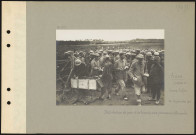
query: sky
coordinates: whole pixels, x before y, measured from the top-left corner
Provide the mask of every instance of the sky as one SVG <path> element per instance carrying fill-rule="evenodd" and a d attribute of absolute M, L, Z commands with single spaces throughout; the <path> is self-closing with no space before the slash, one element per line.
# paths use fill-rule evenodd
<path fill-rule="evenodd" d="M 164 30 L 162 29 L 135 29 L 129 30 L 125 29 L 127 30 L 56 30 L 56 40 L 65 40 L 63 41 L 72 40 L 77 40 L 94 39 L 102 39 L 105 41 L 119 41 L 130 40 L 138 38 L 143 39 L 164 39 Z"/>

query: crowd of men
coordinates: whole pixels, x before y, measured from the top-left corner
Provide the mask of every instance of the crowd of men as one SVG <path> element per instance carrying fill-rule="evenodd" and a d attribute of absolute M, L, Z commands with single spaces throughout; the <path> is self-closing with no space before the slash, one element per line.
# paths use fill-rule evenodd
<path fill-rule="evenodd" d="M 161 91 L 164 87 L 164 50 L 144 49 L 121 49 L 119 50 L 108 50 L 82 51 L 78 52 L 68 51 L 64 53 L 65 59 L 69 59 L 71 63 L 71 73 L 69 78 L 75 78 L 94 77 L 101 78 L 97 82 L 99 88 L 101 92 L 99 99 L 103 100 L 108 99 L 109 101 L 112 97 L 112 84 L 116 84 L 114 93 L 118 96 L 122 96 L 122 100 L 128 100 L 128 94 L 125 88 L 129 84 L 134 89 L 138 105 L 141 105 L 142 100 L 141 99 L 141 94 L 144 92 L 149 93 L 149 100 L 153 101 L 157 104 L 159 104 Z M 105 94 L 107 90 L 108 96 L 105 98 Z"/>

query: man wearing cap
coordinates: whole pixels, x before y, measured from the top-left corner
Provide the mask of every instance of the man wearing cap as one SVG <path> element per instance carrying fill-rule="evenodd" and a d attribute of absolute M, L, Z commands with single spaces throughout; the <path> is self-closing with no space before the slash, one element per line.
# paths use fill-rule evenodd
<path fill-rule="evenodd" d="M 71 78 L 74 66 L 74 63 L 75 59 L 73 51 L 68 51 L 64 53 L 64 56 L 67 62 L 68 61 L 67 65 L 66 63 L 65 65 L 61 70 L 62 73 L 66 68 L 66 73 L 68 70 L 69 74 L 68 77 L 65 83 L 62 79 L 64 86 L 62 86 L 66 88 L 70 87 L 70 78 Z"/>
<path fill-rule="evenodd" d="M 120 52 L 116 51 L 114 53 L 114 62 L 118 60 L 119 60 L 120 56 L 119 57 L 119 53 Z"/>
<path fill-rule="evenodd" d="M 155 50 L 154 55 L 155 56 L 159 56 L 159 52 L 156 52 Z"/>
<path fill-rule="evenodd" d="M 129 70 L 131 66 L 134 61 L 138 61 L 137 60 L 135 57 L 136 57 L 135 50 L 133 50 L 130 55 L 131 58 L 129 59 L 131 59 L 129 68 Z M 132 78 L 130 78 L 129 74 L 128 76 L 130 79 L 128 81 L 130 82 L 130 86 L 133 87 L 133 83 Z M 128 73 L 130 71 L 127 71 L 127 75 Z"/>
<path fill-rule="evenodd" d="M 73 71 L 73 76 L 77 78 L 82 78 L 80 77 L 86 76 L 86 70 L 84 62 L 83 64 L 82 61 L 80 59 L 76 59 L 75 61 L 75 65 Z"/>
<path fill-rule="evenodd" d="M 101 50 L 98 51 L 102 53 L 103 53 L 103 52 L 102 48 Z"/>
<path fill-rule="evenodd" d="M 130 67 L 130 66 L 132 62 L 131 54 L 132 53 L 128 52 L 126 54 L 126 60 L 129 67 Z"/>
<path fill-rule="evenodd" d="M 100 51 L 98 51 L 99 56 L 101 59 L 102 55 L 102 52 Z"/>
<path fill-rule="evenodd" d="M 77 59 L 79 57 L 79 53 L 76 51 L 74 54 L 74 55 Z"/>
<path fill-rule="evenodd" d="M 113 65 L 110 60 L 109 57 L 109 55 L 106 55 L 106 56 L 103 63 L 103 73 L 101 79 L 103 83 L 104 87 L 103 85 L 103 89 L 101 89 L 101 94 L 100 98 L 103 99 L 104 99 L 104 95 L 107 90 L 108 94 L 108 97 L 106 98 L 111 99 L 112 85 L 112 80 L 113 78 L 112 73 Z"/>
<path fill-rule="evenodd" d="M 145 64 L 147 72 L 149 73 L 151 69 L 152 64 L 153 64 L 152 54 L 150 51 L 146 53 L 146 66 Z M 151 87 L 151 80 L 150 79 L 152 78 L 148 77 L 147 80 L 147 84 L 146 85 L 147 91 L 145 92 L 150 93 Z"/>
<path fill-rule="evenodd" d="M 90 55 L 91 54 L 95 52 L 92 50 L 89 51 Z"/>
<path fill-rule="evenodd" d="M 95 57 L 94 53 L 95 54 L 91 49 L 89 52 L 89 53 L 86 54 L 85 60 L 87 71 L 90 71 L 90 72 L 87 72 L 87 75 L 90 76 L 91 76 L 91 70 L 92 69 L 91 64 L 92 61 Z"/>
<path fill-rule="evenodd" d="M 162 50 L 160 55 L 160 59 L 161 59 L 160 63 L 164 70 L 164 50 Z M 164 90 L 164 74 L 162 77 L 162 88 L 160 88 Z"/>
<path fill-rule="evenodd" d="M 70 55 L 69 51 L 65 52 L 64 53 L 64 58 L 66 62 L 65 66 L 64 64 L 61 70 L 59 71 L 62 72 L 58 75 L 60 75 L 59 78 L 62 82 L 62 87 L 64 87 L 62 88 L 67 87 L 71 85 L 66 85 L 66 83 L 64 79 L 65 78 L 64 74 L 68 73 L 65 71 L 65 69 L 69 71 L 69 69 L 70 71 L 72 66 L 71 57 L 71 53 Z"/>
<path fill-rule="evenodd" d="M 136 61 L 137 61 L 136 56 L 135 50 L 133 50 L 131 54 L 131 58 L 132 60 L 131 64 Z"/>
<path fill-rule="evenodd" d="M 128 100 L 127 93 L 125 90 L 126 85 L 125 84 L 126 70 L 125 72 L 127 65 L 127 63 L 125 59 L 125 55 L 124 52 L 120 52 L 120 59 L 116 61 L 114 66 L 116 71 L 117 86 L 118 84 L 116 91 L 115 89 L 116 95 L 119 95 L 119 91 L 122 91 L 122 95 L 124 100 Z"/>
<path fill-rule="evenodd" d="M 115 63 L 119 58 L 119 53 L 116 49 L 114 52 L 113 50 L 113 63 L 114 61 L 113 66 Z M 117 80 L 116 75 L 116 71 L 114 67 L 112 72 L 113 76 L 113 81 L 115 84 Z"/>
<path fill-rule="evenodd" d="M 67 58 L 70 63 L 71 61 L 71 69 L 74 67 L 74 63 L 75 59 L 74 52 L 72 51 L 68 51 L 64 53 L 64 56 L 66 60 Z M 63 70 L 64 70 L 64 69 L 63 68 Z"/>
<path fill-rule="evenodd" d="M 144 84 L 143 80 L 144 72 L 144 68 L 145 64 L 143 60 L 144 58 L 145 57 L 141 54 L 138 54 L 136 58 L 137 58 L 137 61 L 133 62 L 130 68 L 128 73 L 132 79 L 133 80 L 135 93 L 137 97 L 138 106 L 139 105 L 141 105 L 141 92 L 143 88 L 144 90 Z"/>
<path fill-rule="evenodd" d="M 110 62 L 113 64 L 114 64 L 114 57 L 112 52 L 110 53 L 108 53 Z"/>
<path fill-rule="evenodd" d="M 79 57 L 78 57 L 81 61 L 82 63 L 86 64 L 85 61 L 84 54 L 81 50 L 79 53 Z"/>
<path fill-rule="evenodd" d="M 136 55 L 140 54 L 140 49 L 136 49 L 136 53 L 135 51 Z"/>
<path fill-rule="evenodd" d="M 87 52 L 84 57 L 85 57 L 86 71 L 91 71 L 91 56 L 90 52 Z M 90 72 L 87 72 L 87 76 L 91 75 L 90 74 Z"/>
<path fill-rule="evenodd" d="M 164 51 L 162 50 L 160 54 L 160 56 L 161 62 L 160 62 L 163 67 L 164 67 Z"/>
<path fill-rule="evenodd" d="M 152 99 L 149 100 L 157 100 L 154 102 L 157 104 L 159 104 L 160 96 L 160 92 L 162 87 L 163 77 L 164 73 L 163 75 L 164 71 L 163 73 L 163 67 L 160 63 L 160 57 L 158 56 L 159 54 L 160 53 L 156 52 L 154 53 L 155 57 L 154 55 L 154 61 L 151 68 L 150 75 L 151 80 L 152 84 L 151 87 L 152 95 Z M 156 99 L 155 98 L 156 96 Z"/>
<path fill-rule="evenodd" d="M 126 58 L 125 59 L 128 67 L 127 68 L 125 72 L 126 72 L 125 82 L 127 86 L 129 77 L 128 75 L 128 71 L 131 65 L 132 61 L 131 57 L 131 53 L 129 52 L 126 53 Z"/>
<path fill-rule="evenodd" d="M 81 63 L 83 62 L 79 59 L 76 59 L 74 63 L 75 65 L 73 71 L 73 78 L 77 79 L 81 79 L 82 77 L 86 76 L 86 68 L 84 63 Z M 81 101 L 84 102 L 83 99 L 84 101 L 88 93 L 88 91 L 80 90 L 82 89 L 76 89 L 78 90 L 77 99 L 75 102 L 77 101 L 77 102 Z"/>
<path fill-rule="evenodd" d="M 103 63 L 106 55 L 108 54 L 106 53 L 108 52 L 104 51 L 102 56 L 100 58 L 100 65 L 102 66 Z"/>
<path fill-rule="evenodd" d="M 64 52 L 64 58 L 67 59 L 65 60 L 69 62 L 68 65 L 71 65 L 70 68 L 71 66 L 72 68 L 71 57 L 72 59 L 70 52 L 68 51 L 66 52 Z M 64 69 L 68 66 L 67 65 L 66 63 L 65 68 L 64 66 L 61 70 L 61 72 L 65 70 Z M 70 63 L 71 64 L 69 64 L 69 63 Z"/>
<path fill-rule="evenodd" d="M 101 72 L 101 67 L 99 58 L 99 54 L 97 53 L 94 54 L 95 58 L 91 61 L 91 76 L 99 76 Z"/>

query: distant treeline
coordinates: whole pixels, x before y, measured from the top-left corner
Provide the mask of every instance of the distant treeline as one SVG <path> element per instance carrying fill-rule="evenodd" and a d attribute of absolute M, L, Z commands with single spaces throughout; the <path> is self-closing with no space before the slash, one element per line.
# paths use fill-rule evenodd
<path fill-rule="evenodd" d="M 79 45 L 90 44 L 90 41 L 56 41 L 56 44 L 59 45 Z"/>
<path fill-rule="evenodd" d="M 163 43 L 164 41 L 164 39 L 136 39 L 129 41 L 131 42 L 135 42 L 148 43 Z"/>
<path fill-rule="evenodd" d="M 80 41 L 82 40 L 70 41 L 56 41 L 56 45 L 82 45 L 97 44 L 105 44 L 120 43 L 139 43 L 137 42 L 142 43 L 163 43 L 164 41 L 164 39 L 134 39 L 134 40 L 118 41 L 112 41 L 96 40 L 88 40 Z"/>

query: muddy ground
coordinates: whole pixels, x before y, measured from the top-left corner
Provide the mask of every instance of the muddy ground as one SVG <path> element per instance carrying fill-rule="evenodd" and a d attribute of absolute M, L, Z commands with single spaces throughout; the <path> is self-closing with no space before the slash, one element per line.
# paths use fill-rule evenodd
<path fill-rule="evenodd" d="M 137 105 L 135 93 L 133 88 L 131 87 L 129 87 L 125 89 L 127 91 L 128 95 L 128 99 L 127 101 L 123 100 L 122 96 L 120 95 L 122 94 L 121 91 L 119 96 L 118 96 L 114 94 L 114 88 L 112 88 L 112 93 L 111 100 L 107 99 L 103 100 L 98 99 L 99 95 L 100 95 L 100 91 L 87 90 L 79 89 L 64 89 L 57 91 L 57 101 L 57 105 L 87 105 L 85 106 L 92 105 Z M 141 97 L 142 101 L 142 105 L 149 106 L 157 105 L 155 103 L 155 101 L 150 101 L 148 100 L 151 95 L 150 93 L 142 93 Z M 164 105 L 164 92 L 162 89 L 161 94 L 161 96 L 159 105 Z M 106 91 L 105 97 L 107 97 L 107 93 Z"/>

